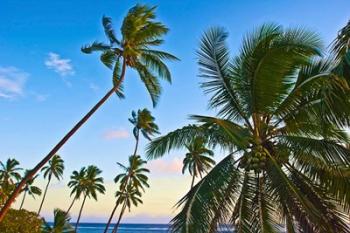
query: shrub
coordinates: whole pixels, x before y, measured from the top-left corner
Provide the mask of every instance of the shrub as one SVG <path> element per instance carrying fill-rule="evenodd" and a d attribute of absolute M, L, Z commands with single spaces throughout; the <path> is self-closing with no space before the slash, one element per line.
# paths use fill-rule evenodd
<path fill-rule="evenodd" d="M 4 219 L 0 224 L 0 232 L 3 233 L 40 233 L 41 231 L 42 221 L 38 215 L 36 213 L 27 211 L 28 210 L 20 210 L 10 209 Z"/>

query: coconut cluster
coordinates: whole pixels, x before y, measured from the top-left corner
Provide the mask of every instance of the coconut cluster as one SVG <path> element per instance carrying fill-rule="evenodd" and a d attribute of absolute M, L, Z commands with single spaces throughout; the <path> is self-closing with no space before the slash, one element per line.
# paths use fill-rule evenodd
<path fill-rule="evenodd" d="M 259 173 L 265 168 L 267 159 L 267 155 L 264 148 L 262 146 L 258 146 L 254 148 L 249 152 L 246 152 L 243 156 L 240 162 L 239 166 L 247 171 L 253 170 L 257 173 Z"/>

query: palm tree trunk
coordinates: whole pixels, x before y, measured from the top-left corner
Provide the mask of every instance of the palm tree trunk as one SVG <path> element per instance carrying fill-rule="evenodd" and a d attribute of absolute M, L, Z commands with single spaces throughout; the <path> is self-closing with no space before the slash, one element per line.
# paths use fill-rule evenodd
<path fill-rule="evenodd" d="M 107 224 L 105 229 L 104 232 L 105 233 L 107 233 L 112 220 L 116 210 L 118 206 L 117 204 L 116 204 L 113 209 Z"/>
<path fill-rule="evenodd" d="M 87 195 L 85 195 L 80 209 L 77 221 L 75 227 L 75 232 L 77 232 L 78 227 L 80 220 L 83 208 L 84 207 Z"/>
<path fill-rule="evenodd" d="M 134 152 L 134 157 L 137 153 L 139 141 L 139 130 L 138 128 L 138 133 L 136 139 L 135 149 Z"/>
<path fill-rule="evenodd" d="M 112 232 L 113 233 L 117 233 L 121 220 L 123 215 L 126 208 L 126 205 L 125 202 L 121 211 L 117 222 Z"/>
<path fill-rule="evenodd" d="M 115 91 L 119 90 L 119 88 L 124 79 L 125 75 L 126 67 L 126 63 L 124 59 L 123 62 L 121 75 L 118 83 L 109 91 L 107 93 L 85 116 L 65 135 L 53 149 L 49 152 L 47 156 L 36 165 L 21 181 L 8 199 L 3 207 L 0 212 L 0 224 L 4 217 L 19 194 L 27 182 L 29 180 L 37 173 L 38 173 L 43 166 L 49 161 L 66 142 L 70 139 L 87 120 L 100 108 Z"/>
<path fill-rule="evenodd" d="M 194 185 L 195 179 L 195 175 L 192 176 L 191 189 L 192 189 Z"/>
<path fill-rule="evenodd" d="M 42 201 L 39 208 L 38 213 L 39 216 L 41 211 L 41 210 L 46 197 L 47 191 L 51 180 L 51 176 L 49 176 L 48 182 L 46 186 Z"/>
<path fill-rule="evenodd" d="M 26 197 L 27 191 L 24 191 L 23 199 L 22 200 L 19 210 L 23 209 L 22 208 Z"/>
<path fill-rule="evenodd" d="M 67 211 L 66 210 L 66 214 L 68 214 L 73 206 L 75 202 L 76 198 L 74 198 Z"/>

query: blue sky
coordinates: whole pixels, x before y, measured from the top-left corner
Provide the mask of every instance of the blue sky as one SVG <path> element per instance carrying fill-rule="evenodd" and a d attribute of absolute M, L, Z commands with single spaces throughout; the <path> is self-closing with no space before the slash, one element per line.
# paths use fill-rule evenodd
<path fill-rule="evenodd" d="M 106 0 L 102 1 L 65 0 L 57 1 L 29 0 L 23 1 L 1 0 L 0 9 L 0 161 L 14 156 L 20 161 L 23 167 L 30 167 L 37 163 L 64 134 L 111 86 L 111 72 L 100 63 L 97 55 L 85 55 L 80 52 L 80 47 L 95 40 L 105 40 L 101 24 L 102 15 L 112 16 L 117 30 L 126 11 L 136 3 L 145 3 L 158 6 L 157 15 L 170 29 L 163 48 L 179 57 L 181 61 L 169 65 L 173 75 L 173 85 L 164 83 L 162 96 L 158 107 L 152 110 L 163 133 L 186 124 L 188 114 L 210 114 L 206 105 L 207 97 L 199 90 L 195 51 L 202 33 L 211 26 L 225 26 L 230 34 L 228 41 L 234 55 L 238 51 L 242 37 L 255 27 L 265 22 L 275 22 L 287 26 L 302 26 L 318 32 L 327 46 L 349 18 L 350 1 L 346 0 L 326 1 L 322 0 L 248 1 L 171 0 L 145 1 Z M 131 126 L 127 120 L 132 110 L 146 107 L 152 109 L 150 99 L 135 73 L 128 71 L 125 84 L 126 100 L 118 100 L 114 95 L 72 139 L 60 152 L 66 163 L 66 172 L 64 181 L 54 183 L 55 188 L 65 196 L 57 203 L 54 196 L 43 211 L 48 217 L 53 207 L 67 202 L 68 195 L 64 187 L 72 170 L 91 164 L 96 164 L 104 171 L 103 175 L 110 186 L 109 195 L 102 198 L 104 204 L 95 204 L 86 209 L 85 221 L 104 221 L 109 212 L 108 204 L 113 203 L 113 192 L 111 180 L 118 171 L 115 161 L 124 162 L 132 151 L 133 141 L 131 134 Z M 146 197 L 147 203 L 133 214 L 126 217 L 128 221 L 156 222 L 165 221 L 173 214 L 171 208 L 179 197 L 186 192 L 188 177 L 179 176 L 182 152 L 178 151 L 161 160 L 150 165 L 155 170 L 152 177 L 154 184 L 151 193 Z M 28 207 L 35 209 L 39 203 L 30 200 Z"/>

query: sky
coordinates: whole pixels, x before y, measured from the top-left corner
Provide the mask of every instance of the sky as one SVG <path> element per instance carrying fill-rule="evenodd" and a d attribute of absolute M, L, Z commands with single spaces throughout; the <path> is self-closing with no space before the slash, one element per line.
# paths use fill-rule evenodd
<path fill-rule="evenodd" d="M 224 26 L 229 33 L 228 41 L 232 56 L 238 53 L 243 35 L 265 22 L 274 22 L 286 26 L 301 26 L 317 32 L 327 46 L 349 19 L 350 2 L 346 0 L 306 0 L 261 1 L 221 0 L 217 1 L 203 0 L 160 0 L 156 1 L 106 0 L 102 1 L 92 0 L 63 0 L 57 1 L 35 0 L 18 1 L 8 0 L 0 0 L 0 161 L 15 157 L 24 168 L 30 168 L 40 161 L 67 131 L 101 98 L 112 85 L 111 72 L 100 63 L 98 55 L 81 54 L 80 47 L 96 40 L 105 41 L 101 20 L 103 14 L 112 17 L 115 28 L 118 34 L 121 22 L 128 9 L 138 3 L 158 6 L 157 17 L 170 28 L 163 49 L 179 57 L 182 61 L 168 64 L 173 77 L 172 85 L 163 82 L 163 93 L 157 107 L 153 110 L 150 99 L 136 74 L 128 69 L 125 82 L 125 99 L 121 100 L 114 96 L 99 110 L 59 152 L 65 161 L 65 174 L 61 181 L 54 180 L 50 187 L 42 213 L 47 219 L 52 219 L 53 209 L 57 207 L 66 209 L 70 203 L 69 190 L 66 185 L 73 170 L 92 164 L 102 168 L 107 190 L 106 196 L 99 196 L 99 202 L 88 200 L 82 216 L 82 222 L 106 222 L 114 203 L 114 193 L 117 189 L 112 180 L 120 171 L 115 162 L 125 163 L 132 152 L 134 144 L 132 133 L 132 126 L 128 121 L 131 111 L 146 107 L 151 110 L 163 134 L 189 123 L 188 114 L 216 114 L 207 108 L 207 98 L 199 87 L 198 68 L 196 64 L 196 50 L 203 32 L 212 26 Z M 124 222 L 155 223 L 167 223 L 176 212 L 174 206 L 190 187 L 190 176 L 181 174 L 182 159 L 185 152 L 180 150 L 172 152 L 161 159 L 149 162 L 148 166 L 151 170 L 150 181 L 151 187 L 143 196 L 144 204 L 126 214 Z M 38 208 L 41 200 L 28 198 L 24 207 L 35 212 Z M 73 207 L 72 216 L 74 221 L 80 208 L 79 203 Z M 40 177 L 37 184 L 44 189 L 45 181 Z M 219 151 L 215 154 L 217 159 L 223 158 L 224 152 Z M 143 149 L 147 142 L 142 140 L 140 154 L 144 155 Z"/>

